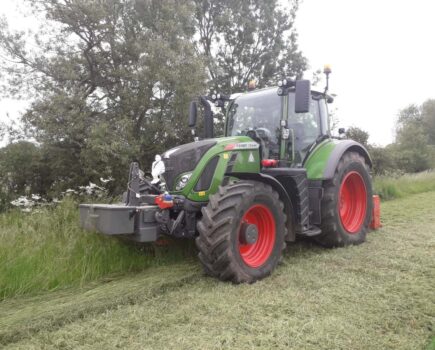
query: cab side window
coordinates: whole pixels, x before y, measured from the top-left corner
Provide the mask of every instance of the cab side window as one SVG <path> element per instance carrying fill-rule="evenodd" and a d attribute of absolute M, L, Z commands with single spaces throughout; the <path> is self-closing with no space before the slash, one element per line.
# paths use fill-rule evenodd
<path fill-rule="evenodd" d="M 295 161 L 300 163 L 303 159 L 311 146 L 316 140 L 321 133 L 320 126 L 320 119 L 319 104 L 318 100 L 311 99 L 310 106 L 310 111 L 307 113 L 295 113 L 293 108 L 289 108 L 288 123 L 288 128 L 294 133 L 294 145 L 289 145 L 289 147 L 294 147 L 296 157 Z M 288 105 L 292 106 L 292 100 Z"/>

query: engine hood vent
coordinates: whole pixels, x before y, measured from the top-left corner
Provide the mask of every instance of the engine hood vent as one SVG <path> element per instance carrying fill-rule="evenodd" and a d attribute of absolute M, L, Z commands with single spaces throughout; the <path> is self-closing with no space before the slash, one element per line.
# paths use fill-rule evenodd
<path fill-rule="evenodd" d="M 165 165 L 165 173 L 163 174 L 168 190 L 171 191 L 174 189 L 174 183 L 177 176 L 183 173 L 193 171 L 206 152 L 217 143 L 215 140 L 204 140 L 190 143 L 173 148 L 167 151 L 162 155 L 162 159 Z"/>

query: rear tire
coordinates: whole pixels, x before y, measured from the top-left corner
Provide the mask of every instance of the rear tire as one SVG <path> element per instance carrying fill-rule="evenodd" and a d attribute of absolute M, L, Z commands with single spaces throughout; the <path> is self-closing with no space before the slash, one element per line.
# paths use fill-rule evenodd
<path fill-rule="evenodd" d="M 346 152 L 342 157 L 336 169 L 333 179 L 324 183 L 324 195 L 322 201 L 322 234 L 313 238 L 320 244 L 327 247 L 340 247 L 348 245 L 356 245 L 364 242 L 368 231 L 372 213 L 372 188 L 369 168 L 364 159 L 359 153 L 353 152 Z"/>
<path fill-rule="evenodd" d="M 283 204 L 280 200 L 278 193 L 273 190 L 271 186 L 255 181 L 240 181 L 224 187 L 220 187 L 218 192 L 210 197 L 208 205 L 202 209 L 202 218 L 198 223 L 197 227 L 199 235 L 196 239 L 196 244 L 199 250 L 199 258 L 206 273 L 214 277 L 236 283 L 251 283 L 270 275 L 278 263 L 285 248 L 286 224 L 286 217 Z M 247 228 L 256 234 L 256 240 L 247 243 Z"/>

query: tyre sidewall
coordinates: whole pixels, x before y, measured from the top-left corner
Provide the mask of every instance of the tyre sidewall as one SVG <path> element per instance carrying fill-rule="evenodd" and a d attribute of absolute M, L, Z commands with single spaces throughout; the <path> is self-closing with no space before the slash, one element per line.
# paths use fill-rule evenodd
<path fill-rule="evenodd" d="M 358 244 L 364 241 L 370 222 L 372 214 L 372 192 L 371 179 L 366 167 L 365 164 L 357 161 L 352 161 L 344 165 L 338 172 L 336 180 L 335 193 L 334 192 L 336 204 L 335 208 L 336 214 L 336 222 L 339 235 L 345 245 L 352 244 Z M 364 182 L 366 190 L 366 204 L 367 202 L 365 218 L 358 232 L 353 233 L 349 233 L 343 226 L 340 216 L 339 206 L 340 200 L 340 189 L 344 179 L 347 174 L 354 171 L 357 172 L 362 178 Z"/>
<path fill-rule="evenodd" d="M 278 201 L 274 201 L 273 197 L 260 190 L 256 190 L 247 197 L 245 197 L 237 211 L 234 222 L 232 223 L 231 236 L 231 245 L 234 256 L 239 268 L 255 279 L 259 279 L 271 273 L 278 263 L 281 256 L 284 242 L 284 236 L 285 226 L 283 212 L 282 208 L 279 206 Z M 245 264 L 239 252 L 239 232 L 243 216 L 252 206 L 258 204 L 266 206 L 271 212 L 275 221 L 275 242 L 271 253 L 268 259 L 263 265 L 257 268 L 253 268 Z"/>

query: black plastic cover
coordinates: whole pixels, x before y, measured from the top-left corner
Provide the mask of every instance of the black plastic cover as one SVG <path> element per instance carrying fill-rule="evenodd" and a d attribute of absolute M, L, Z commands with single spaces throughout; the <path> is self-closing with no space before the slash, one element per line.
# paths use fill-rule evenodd
<path fill-rule="evenodd" d="M 295 113 L 308 113 L 310 109 L 311 89 L 309 80 L 298 80 L 296 81 L 295 90 Z"/>
<path fill-rule="evenodd" d="M 189 113 L 188 126 L 191 127 L 195 127 L 197 119 L 197 105 L 195 101 L 190 102 Z"/>
<path fill-rule="evenodd" d="M 219 160 L 219 156 L 216 156 L 210 160 L 204 169 L 198 181 L 195 186 L 194 190 L 198 192 L 199 191 L 205 191 L 209 189 Z"/>
<path fill-rule="evenodd" d="M 212 147 L 216 144 L 216 140 L 203 140 L 201 141 L 194 142 L 179 146 L 164 153 L 162 158 L 165 165 L 165 172 L 163 176 L 166 182 L 167 187 L 169 191 L 173 190 L 175 185 L 174 182 L 178 175 L 188 172 L 193 171 L 204 154 Z"/>

